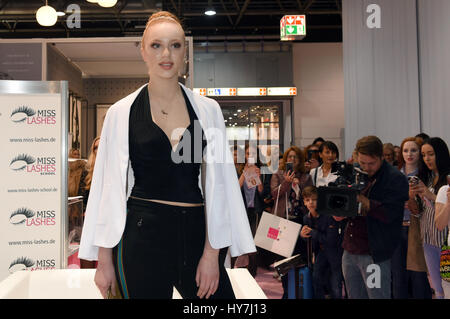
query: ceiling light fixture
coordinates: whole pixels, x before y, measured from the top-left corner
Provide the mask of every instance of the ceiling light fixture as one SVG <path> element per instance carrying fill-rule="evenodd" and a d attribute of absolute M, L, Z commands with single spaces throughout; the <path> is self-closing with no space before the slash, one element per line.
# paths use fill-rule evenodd
<path fill-rule="evenodd" d="M 86 0 L 87 2 L 92 3 L 98 3 L 98 0 Z"/>
<path fill-rule="evenodd" d="M 98 0 L 98 4 L 103 7 L 106 7 L 107 8 L 115 6 L 117 2 L 117 0 Z"/>
<path fill-rule="evenodd" d="M 52 7 L 48 5 L 47 1 L 46 0 L 46 5 L 39 8 L 36 13 L 36 19 L 39 24 L 43 26 L 52 26 L 56 23 L 57 19 L 57 14 L 56 10 Z"/>
<path fill-rule="evenodd" d="M 205 10 L 204 14 L 210 16 L 216 15 L 216 12 L 213 6 L 212 5 L 212 1 L 210 0 L 208 2 L 208 6 Z"/>

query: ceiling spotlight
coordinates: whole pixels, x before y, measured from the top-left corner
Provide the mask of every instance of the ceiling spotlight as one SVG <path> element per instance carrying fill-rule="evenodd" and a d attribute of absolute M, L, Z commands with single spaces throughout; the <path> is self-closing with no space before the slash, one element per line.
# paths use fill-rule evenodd
<path fill-rule="evenodd" d="M 205 10 L 204 14 L 210 16 L 216 15 L 216 12 L 213 6 L 212 5 L 212 1 L 210 0 L 208 2 L 208 6 Z"/>
<path fill-rule="evenodd" d="M 43 26 L 52 26 L 56 23 L 57 19 L 57 13 L 55 9 L 47 4 L 47 2 L 46 1 L 46 5 L 39 8 L 36 13 L 36 19 L 39 24 Z"/>
<path fill-rule="evenodd" d="M 67 13 L 63 12 L 58 11 L 57 14 L 57 16 L 65 16 L 66 14 Z"/>
<path fill-rule="evenodd" d="M 92 3 L 98 3 L 98 0 L 86 0 L 87 2 Z"/>
<path fill-rule="evenodd" d="M 107 8 L 115 6 L 117 2 L 117 0 L 98 0 L 98 4 L 103 7 L 106 7 Z"/>

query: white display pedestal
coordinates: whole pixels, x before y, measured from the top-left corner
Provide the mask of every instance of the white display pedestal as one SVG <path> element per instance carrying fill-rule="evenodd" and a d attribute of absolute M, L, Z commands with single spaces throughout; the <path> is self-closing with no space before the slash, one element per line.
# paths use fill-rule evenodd
<path fill-rule="evenodd" d="M 65 269 L 63 270 L 20 271 L 13 274 L 0 283 L 0 299 L 101 299 L 102 297 L 94 282 L 95 269 Z M 254 279 L 246 269 L 227 269 L 234 292 L 237 299 L 267 299 L 267 297 Z M 180 293 L 174 288 L 173 299 L 181 299 Z"/>

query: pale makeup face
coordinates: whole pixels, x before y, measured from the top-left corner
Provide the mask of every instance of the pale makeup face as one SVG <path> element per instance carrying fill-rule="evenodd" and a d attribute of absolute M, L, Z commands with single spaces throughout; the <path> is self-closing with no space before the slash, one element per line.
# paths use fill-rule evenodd
<path fill-rule="evenodd" d="M 406 164 L 409 165 L 415 166 L 418 164 L 420 157 L 420 150 L 418 145 L 413 141 L 409 141 L 405 143 L 404 143 L 402 152 L 403 158 Z"/>
<path fill-rule="evenodd" d="M 425 163 L 427 165 L 428 169 L 433 171 L 436 170 L 436 161 L 435 154 L 434 150 L 432 146 L 428 144 L 424 144 L 422 147 L 421 152 L 422 150 L 422 156 Z"/>
<path fill-rule="evenodd" d="M 184 59 L 186 51 L 184 32 L 180 25 L 169 20 L 161 20 L 150 25 L 144 35 L 143 47 L 141 49 L 141 55 L 147 66 L 149 77 L 153 80 L 157 78 L 166 79 L 178 78 L 179 71 L 180 71 L 184 64 Z"/>

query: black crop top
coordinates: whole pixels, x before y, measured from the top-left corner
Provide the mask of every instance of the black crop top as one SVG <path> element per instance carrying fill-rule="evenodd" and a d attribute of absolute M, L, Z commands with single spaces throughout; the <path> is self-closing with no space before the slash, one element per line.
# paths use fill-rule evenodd
<path fill-rule="evenodd" d="M 132 167 L 134 172 L 135 182 L 131 195 L 140 198 L 161 200 L 190 203 L 203 203 L 203 199 L 199 185 L 199 175 L 203 151 L 206 146 L 206 141 L 203 137 L 204 133 L 190 102 L 181 86 L 180 88 L 183 94 L 189 115 L 190 123 L 181 137 L 179 142 L 174 151 L 167 135 L 152 119 L 147 85 L 141 91 L 131 106 L 129 121 L 129 153 Z"/>

